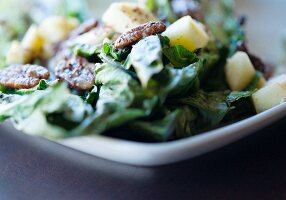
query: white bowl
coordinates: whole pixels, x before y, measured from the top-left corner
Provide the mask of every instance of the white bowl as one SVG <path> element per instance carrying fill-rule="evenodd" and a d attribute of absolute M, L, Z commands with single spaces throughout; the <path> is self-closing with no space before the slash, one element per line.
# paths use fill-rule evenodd
<path fill-rule="evenodd" d="M 153 166 L 167 164 L 191 158 L 223 146 L 248 135 L 270 124 L 286 115 L 286 103 L 245 120 L 225 127 L 182 140 L 158 144 L 149 144 L 127 141 L 99 136 L 95 136 L 81 137 L 69 139 L 59 142 L 62 144 L 89 154 L 115 161 L 134 165 L 147 166 Z M 248 20 L 247 27 L 247 34 L 251 51 L 268 61 L 277 61 L 281 55 L 281 36 L 286 26 L 286 13 L 284 10 L 286 7 L 286 1 L 282 0 L 237 0 L 237 15 L 246 15 Z M 100 8 L 106 9 L 107 4 L 101 4 Z M 98 14 L 102 13 L 102 9 L 99 13 Z"/>
<path fill-rule="evenodd" d="M 55 141 L 61 144 L 86 153 L 106 159 L 128 164 L 144 166 L 153 166 L 167 164 L 191 158 L 231 143 L 256 131 L 286 116 L 286 103 L 265 112 L 231 125 L 211 131 L 189 138 L 165 143 L 155 144 L 150 144 L 134 142 L 100 136 L 92 136 L 78 137 L 59 141 Z M 286 27 L 286 13 L 284 10 L 286 7 L 286 0 L 237 0 L 237 13 L 248 16 L 247 33 L 251 50 L 266 60 L 277 61 L 280 56 L 281 48 L 280 37 Z M 97 15 L 101 14 L 111 1 L 110 0 L 100 1 L 94 1 Z"/>

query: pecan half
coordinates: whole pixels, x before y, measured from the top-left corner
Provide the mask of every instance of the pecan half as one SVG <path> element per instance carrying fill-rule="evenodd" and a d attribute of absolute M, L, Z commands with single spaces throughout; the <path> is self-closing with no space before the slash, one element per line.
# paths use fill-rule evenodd
<path fill-rule="evenodd" d="M 0 72 L 0 85 L 10 89 L 27 89 L 35 87 L 40 81 L 42 79 L 48 79 L 50 75 L 49 71 L 45 68 L 41 66 L 35 65 L 31 65 L 27 64 L 25 65 L 19 64 L 15 64 L 1 71 Z"/>
<path fill-rule="evenodd" d="M 83 23 L 77 28 L 70 33 L 69 37 L 70 39 L 78 36 L 88 32 L 97 27 L 98 25 L 98 20 L 96 19 L 91 19 L 87 21 L 86 21 Z"/>
<path fill-rule="evenodd" d="M 92 88 L 95 82 L 94 74 L 95 66 L 95 65 L 90 63 L 84 58 L 77 56 L 70 56 L 72 57 L 67 57 L 59 62 L 55 69 L 55 73 L 56 77 L 67 82 L 70 86 L 70 87 L 75 88 L 79 90 L 88 90 Z"/>
<path fill-rule="evenodd" d="M 149 22 L 134 28 L 127 32 L 121 35 L 115 42 L 115 48 L 124 48 L 128 46 L 132 45 L 139 41 L 143 38 L 147 36 L 148 36 L 161 33 L 165 31 L 166 30 L 166 26 L 163 22 L 157 21 L 153 22 Z"/>

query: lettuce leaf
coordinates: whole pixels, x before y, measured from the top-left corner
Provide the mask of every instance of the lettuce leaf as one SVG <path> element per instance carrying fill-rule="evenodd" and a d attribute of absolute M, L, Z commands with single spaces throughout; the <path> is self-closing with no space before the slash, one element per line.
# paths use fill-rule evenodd
<path fill-rule="evenodd" d="M 162 50 L 161 41 L 159 37 L 157 36 L 150 36 L 143 39 L 133 46 L 130 56 L 130 62 L 134 68 L 137 74 L 139 79 L 144 87 L 147 87 L 149 80 L 156 74 L 160 73 L 164 68 L 163 62 L 162 59 Z"/>
<path fill-rule="evenodd" d="M 163 52 L 164 56 L 166 56 L 173 66 L 179 68 L 185 67 L 198 61 L 199 59 L 196 54 L 191 52 L 184 47 L 180 45 L 176 45 L 176 46 L 165 48 L 164 47 Z"/>
<path fill-rule="evenodd" d="M 188 97 L 172 100 L 172 105 L 183 105 L 190 106 L 191 108 L 196 110 L 199 116 L 198 117 L 196 125 L 196 129 L 201 131 L 209 129 L 218 125 L 222 122 L 226 115 L 229 111 L 229 109 L 228 105 L 226 101 L 226 96 L 225 94 L 221 92 L 217 92 L 207 93 L 201 90 L 200 90 Z"/>

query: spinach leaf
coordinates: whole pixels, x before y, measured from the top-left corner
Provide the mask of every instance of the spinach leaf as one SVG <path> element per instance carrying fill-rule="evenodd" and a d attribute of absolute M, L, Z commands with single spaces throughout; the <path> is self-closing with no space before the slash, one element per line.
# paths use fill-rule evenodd
<path fill-rule="evenodd" d="M 85 102 L 87 102 L 89 104 L 94 105 L 94 103 L 98 100 L 99 96 L 100 86 L 95 86 L 87 95 L 85 98 Z"/>
<path fill-rule="evenodd" d="M 200 90 L 188 97 L 174 100 L 172 104 L 179 105 L 185 105 L 189 106 L 197 111 L 199 115 L 197 122 L 197 126 L 196 124 L 198 130 L 205 130 L 213 127 L 218 125 L 224 118 L 229 111 L 229 108 L 226 102 L 226 95 L 223 93 L 219 92 L 207 93 L 201 90 Z"/>
<path fill-rule="evenodd" d="M 243 91 L 234 91 L 229 94 L 226 99 L 228 104 L 230 108 L 230 111 L 223 121 L 227 122 L 232 122 L 247 118 L 256 114 L 255 108 L 253 102 L 251 98 L 252 94 L 257 90 L 260 79 L 263 75 L 259 72 L 257 71 L 255 76 L 252 81 L 247 88 Z"/>
<path fill-rule="evenodd" d="M 192 91 L 196 91 L 197 90 L 199 86 L 199 82 L 196 69 L 195 70 L 194 65 L 190 65 L 190 66 L 180 69 L 173 68 L 171 67 L 167 67 L 160 73 L 153 76 L 149 81 L 146 90 L 145 88 L 145 93 L 149 96 L 151 96 L 158 95 L 162 104 L 165 100 L 169 95 L 169 97 L 173 97 L 175 96 L 180 97 L 184 96 L 188 94 Z"/>
<path fill-rule="evenodd" d="M 234 91 L 232 92 L 228 95 L 226 99 L 227 101 L 230 105 L 235 102 L 238 101 L 243 98 L 247 98 L 251 97 L 251 95 L 255 92 L 253 91 Z"/>
<path fill-rule="evenodd" d="M 198 61 L 199 60 L 195 53 L 193 53 L 188 50 L 184 47 L 180 45 L 176 45 L 176 46 L 165 48 L 163 49 L 163 53 L 168 59 L 172 64 L 175 67 L 180 68 L 185 67 Z"/>
<path fill-rule="evenodd" d="M 164 66 L 162 60 L 162 48 L 160 38 L 157 36 L 150 36 L 145 38 L 140 41 L 135 45 L 134 45 L 130 55 L 130 62 L 134 68 L 143 86 L 143 87 L 147 87 L 149 80 L 156 74 L 160 73 L 164 68 Z"/>
<path fill-rule="evenodd" d="M 74 48 L 74 54 L 85 58 L 90 62 L 95 62 L 93 63 L 99 62 L 101 61 L 99 57 L 99 55 L 101 52 L 102 46 L 100 45 L 89 45 L 83 44 L 85 45 L 76 45 Z"/>
<path fill-rule="evenodd" d="M 60 110 L 67 100 L 69 96 L 69 92 L 65 86 L 66 85 L 57 85 L 41 91 L 36 91 L 31 94 L 22 96 L 18 95 L 12 95 L 12 101 L 7 103 L 0 103 L 0 118 L 2 121 L 6 119 L 11 118 L 18 129 L 31 134 L 37 134 L 51 138 L 55 138 L 64 137 L 65 133 L 58 130 L 54 132 L 50 129 L 46 129 L 47 125 L 51 128 L 46 119 L 46 113 L 52 113 Z"/>
<path fill-rule="evenodd" d="M 202 85 L 202 89 L 208 92 L 219 91 L 224 91 L 229 89 L 226 79 L 225 70 L 225 66 L 228 53 L 228 49 L 227 49 L 223 47 L 217 47 L 217 49 L 209 52 L 204 52 L 199 55 L 200 61 L 198 68 Z"/>
<path fill-rule="evenodd" d="M 29 89 L 21 89 L 13 91 L 12 93 L 20 95 L 25 95 L 34 93 L 36 91 L 48 89 L 47 88 L 51 85 L 47 82 L 49 81 L 43 80 L 41 80 L 37 86 L 33 88 Z"/>
<path fill-rule="evenodd" d="M 230 111 L 225 118 L 224 121 L 228 123 L 241 120 L 251 116 L 255 115 L 256 113 L 253 102 L 252 102 L 251 98 L 250 98 L 255 91 L 256 90 L 252 90 L 250 91 L 236 91 L 232 92 L 228 95 L 226 99 L 228 104 L 230 108 Z"/>
<path fill-rule="evenodd" d="M 130 53 L 131 49 L 130 47 L 122 48 L 124 49 L 119 49 L 115 48 L 112 44 L 108 43 L 104 43 L 103 47 L 103 51 L 105 55 L 110 56 L 116 61 L 117 61 L 121 62 L 125 60 Z"/>
<path fill-rule="evenodd" d="M 193 109 L 188 106 L 184 106 L 180 108 L 179 107 L 179 112 L 176 123 L 176 127 L 172 137 L 171 139 L 179 139 L 189 137 L 193 135 L 197 132 L 196 129 L 196 122 L 198 118 L 198 113 Z"/>
<path fill-rule="evenodd" d="M 177 118 L 179 115 L 179 111 L 177 110 L 168 114 L 162 118 L 151 121 L 137 120 L 129 122 L 129 123 L 121 128 L 124 129 L 117 134 L 116 133 L 112 134 L 113 136 L 128 139 L 130 139 L 147 142 L 163 142 L 168 140 L 173 133 L 175 129 L 175 125 Z"/>
<path fill-rule="evenodd" d="M 129 121 L 134 120 L 141 117 L 145 117 L 151 114 L 152 110 L 156 106 L 158 101 L 156 97 L 147 98 L 144 93 L 143 89 L 140 85 L 124 68 L 109 64 L 97 64 L 95 72 L 95 80 L 96 85 L 100 87 L 98 99 L 96 105 L 96 111 L 92 115 L 88 116 L 82 124 L 70 134 L 74 136 L 80 134 L 101 134 L 106 131 L 113 128 L 117 127 Z"/>

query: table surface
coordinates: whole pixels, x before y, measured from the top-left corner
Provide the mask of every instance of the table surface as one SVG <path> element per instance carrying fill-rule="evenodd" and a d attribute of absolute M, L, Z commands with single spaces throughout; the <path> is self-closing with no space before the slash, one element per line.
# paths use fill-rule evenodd
<path fill-rule="evenodd" d="M 277 200 L 286 198 L 286 118 L 250 136 L 225 147 L 196 158 L 175 164 L 153 168 L 145 168 L 123 165 L 84 154 L 45 140 L 20 133 L 11 132 L 0 126 L 0 200 L 33 200 L 58 199 L 65 200 L 81 199 L 85 200 L 94 199 L 101 199 L 105 200 L 112 199 L 120 200 L 133 199 L 139 200 L 164 199 L 201 199 L 206 200 L 217 199 L 221 200 L 226 199 Z"/>

